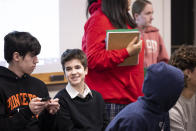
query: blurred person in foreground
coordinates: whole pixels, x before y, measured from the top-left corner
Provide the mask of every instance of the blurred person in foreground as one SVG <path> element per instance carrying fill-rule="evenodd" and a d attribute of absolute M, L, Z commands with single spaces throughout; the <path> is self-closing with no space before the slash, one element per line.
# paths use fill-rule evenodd
<path fill-rule="evenodd" d="M 126 106 L 110 123 L 106 129 L 106 131 L 170 131 L 169 118 L 169 109 L 173 106 L 174 106 L 180 95 L 184 87 L 184 76 L 183 72 L 179 69 L 163 62 L 161 62 L 156 64 L 152 64 L 147 70 L 147 74 L 146 74 L 144 82 L 143 89 L 144 96 L 139 98 L 137 101 Z"/>

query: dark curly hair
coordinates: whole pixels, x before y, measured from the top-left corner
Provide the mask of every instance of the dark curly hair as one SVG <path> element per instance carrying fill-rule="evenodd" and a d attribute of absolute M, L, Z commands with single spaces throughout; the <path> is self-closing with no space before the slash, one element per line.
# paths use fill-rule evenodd
<path fill-rule="evenodd" d="M 190 45 L 182 45 L 179 49 L 175 50 L 175 51 L 171 56 L 170 61 L 169 59 L 169 64 L 170 64 L 182 70 L 183 71 L 187 69 L 188 69 L 192 72 L 193 72 L 196 66 L 196 46 Z M 187 79 L 188 77 L 185 74 L 185 85 L 187 81 Z"/>

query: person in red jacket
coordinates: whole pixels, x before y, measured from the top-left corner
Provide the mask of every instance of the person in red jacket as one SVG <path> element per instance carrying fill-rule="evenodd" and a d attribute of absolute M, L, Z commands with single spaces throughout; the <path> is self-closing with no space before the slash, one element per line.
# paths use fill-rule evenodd
<path fill-rule="evenodd" d="M 150 1 L 146 0 L 136 0 L 133 4 L 132 9 L 132 13 L 136 23 L 137 24 L 137 28 L 141 31 L 143 39 L 145 43 L 144 58 L 144 67 L 147 67 L 151 65 L 152 64 L 159 63 L 157 62 L 163 61 L 167 63 L 169 59 L 164 43 L 162 38 L 159 33 L 159 30 L 155 27 L 152 26 L 151 23 L 153 19 L 153 9 L 152 4 Z"/>
<path fill-rule="evenodd" d="M 101 94 L 104 99 L 106 103 L 106 107 L 105 107 L 108 121 L 112 120 L 115 115 L 128 104 L 137 100 L 138 97 L 143 95 L 141 89 L 142 91 L 142 84 L 144 79 L 143 60 L 144 51 L 142 41 L 141 39 L 137 44 L 135 39 L 130 42 L 127 47 L 119 50 L 106 50 L 105 42 L 106 34 L 106 30 L 119 29 L 131 29 L 137 26 L 128 12 L 131 0 L 88 0 L 87 13 L 87 17 L 90 12 L 90 17 L 87 21 L 84 27 L 84 34 L 82 42 L 82 50 L 86 53 L 88 62 L 88 73 L 85 79 L 85 81 L 90 88 L 97 91 Z M 128 57 L 139 52 L 139 64 L 134 66 L 117 66 L 121 63 Z"/>

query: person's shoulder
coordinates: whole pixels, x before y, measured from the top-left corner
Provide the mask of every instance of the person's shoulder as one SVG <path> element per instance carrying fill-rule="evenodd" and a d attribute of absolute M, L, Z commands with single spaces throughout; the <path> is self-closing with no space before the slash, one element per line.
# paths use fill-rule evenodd
<path fill-rule="evenodd" d="M 184 114 L 183 111 L 184 111 L 183 108 L 184 103 L 183 98 L 181 95 L 178 99 L 178 101 L 176 103 L 169 111 L 170 114 L 176 114 L 174 115 L 180 114 Z"/>
<path fill-rule="evenodd" d="M 93 96 L 97 96 L 102 98 L 102 95 L 98 92 L 94 90 L 91 89 L 91 91 L 93 95 Z"/>
<path fill-rule="evenodd" d="M 127 110 L 122 111 L 122 114 L 118 114 L 123 118 L 120 119 L 124 119 L 124 123 L 129 124 L 127 125 L 132 125 L 128 128 L 135 127 L 135 128 L 141 125 L 142 123 L 142 125 L 146 125 L 145 122 L 146 124 L 146 119 L 143 113 L 144 113 L 143 111 L 141 112 L 140 108 L 135 108 L 134 104 L 131 104 L 133 105 L 129 105 L 131 106 L 127 108 Z"/>
<path fill-rule="evenodd" d="M 184 113 L 183 107 L 178 103 L 176 103 L 176 105 L 172 107 L 169 111 L 169 115 L 171 128 L 175 128 L 173 127 L 177 126 L 179 127 L 185 125 L 185 120 L 187 120 L 186 113 L 185 111 Z"/>
<path fill-rule="evenodd" d="M 89 19 L 97 21 L 95 20 L 100 20 L 96 22 L 98 22 L 103 20 L 107 20 L 108 19 L 106 15 L 100 10 L 96 11 L 92 16 L 91 15 Z"/>
<path fill-rule="evenodd" d="M 118 129 L 135 130 L 141 131 L 142 129 L 146 129 L 147 124 L 146 126 L 145 122 L 146 123 L 142 116 L 138 113 L 133 112 L 135 111 L 130 110 L 127 112 L 122 111 L 125 109 L 123 109 L 110 123 L 106 129 L 106 130 L 111 129 L 117 128 Z"/>
<path fill-rule="evenodd" d="M 91 16 L 90 17 L 87 21 L 85 25 L 85 29 L 90 29 L 95 28 L 99 30 L 101 28 L 103 28 L 109 24 L 110 24 L 110 22 L 106 15 L 100 10 L 97 11 Z"/>
<path fill-rule="evenodd" d="M 142 115 L 145 111 L 143 107 L 144 104 L 139 100 L 137 101 L 129 104 L 123 109 L 122 113 L 123 111 L 126 115 L 127 112 L 131 117 L 131 115 L 136 116 L 142 116 Z"/>
<path fill-rule="evenodd" d="M 145 33 L 155 32 L 159 32 L 159 29 L 157 27 L 153 26 L 148 26 L 147 28 L 146 26 Z"/>
<path fill-rule="evenodd" d="M 98 92 L 94 90 L 91 90 L 92 94 L 93 98 L 94 97 L 99 101 L 103 102 L 104 104 L 104 100 L 101 94 Z"/>
<path fill-rule="evenodd" d="M 183 109 L 183 105 L 180 104 L 179 99 L 174 106 L 169 110 L 169 113 L 170 119 L 174 120 L 179 119 L 177 120 L 182 120 L 184 116 L 185 113 Z"/>
<path fill-rule="evenodd" d="M 37 78 L 30 75 L 25 74 L 25 77 L 28 77 L 31 82 L 35 84 L 39 84 L 45 86 L 45 83 L 41 80 Z"/>
<path fill-rule="evenodd" d="M 19 77 L 13 72 L 6 67 L 2 66 L 0 66 L 0 79 L 15 79 Z"/>
<path fill-rule="evenodd" d="M 57 93 L 54 98 L 59 98 L 61 100 L 66 100 L 71 99 L 66 89 L 67 88 L 64 88 L 59 91 Z"/>

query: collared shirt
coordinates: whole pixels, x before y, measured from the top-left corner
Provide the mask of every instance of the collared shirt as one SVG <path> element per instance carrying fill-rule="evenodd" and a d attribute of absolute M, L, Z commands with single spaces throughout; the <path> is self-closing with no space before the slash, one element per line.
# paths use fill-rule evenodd
<path fill-rule="evenodd" d="M 81 94 L 68 83 L 66 87 L 66 90 L 72 99 L 73 99 L 78 96 L 78 97 L 83 98 L 85 98 L 89 93 L 92 97 L 92 93 L 88 86 L 85 84 L 84 92 L 85 93 Z"/>

